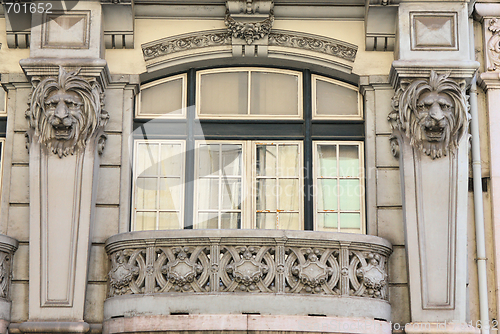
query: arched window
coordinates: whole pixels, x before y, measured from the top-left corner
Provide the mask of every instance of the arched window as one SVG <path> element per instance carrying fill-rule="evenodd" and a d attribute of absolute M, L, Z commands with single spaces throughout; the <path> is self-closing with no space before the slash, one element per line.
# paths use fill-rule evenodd
<path fill-rule="evenodd" d="M 363 151 L 364 127 L 360 95 L 355 86 L 309 72 L 278 69 L 237 67 L 194 71 L 158 80 L 143 85 L 137 100 L 134 137 L 134 186 L 132 221 L 132 230 L 178 229 L 182 228 L 209 229 L 241 228 L 314 230 L 362 233 L 365 229 L 364 198 L 364 172 Z"/>

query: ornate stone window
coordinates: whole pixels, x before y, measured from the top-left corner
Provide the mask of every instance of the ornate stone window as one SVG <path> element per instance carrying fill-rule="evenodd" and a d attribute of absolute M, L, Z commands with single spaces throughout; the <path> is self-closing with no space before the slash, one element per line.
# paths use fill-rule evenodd
<path fill-rule="evenodd" d="M 147 83 L 142 88 L 138 99 L 135 122 L 134 183 L 132 230 L 176 229 L 183 228 L 206 229 L 278 229 L 332 231 L 359 233 L 365 232 L 364 173 L 364 125 L 360 95 L 354 85 L 304 71 L 263 68 L 237 67 L 197 71 L 192 69 L 187 73 Z"/>

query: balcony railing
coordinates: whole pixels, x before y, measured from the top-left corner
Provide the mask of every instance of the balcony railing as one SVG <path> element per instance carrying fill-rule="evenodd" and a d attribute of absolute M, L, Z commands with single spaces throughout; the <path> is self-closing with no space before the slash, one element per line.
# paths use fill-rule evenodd
<path fill-rule="evenodd" d="M 108 299 L 105 306 L 105 317 L 126 316 L 131 314 L 210 313 L 317 314 L 348 316 L 362 316 L 388 320 L 390 316 L 387 281 L 387 260 L 392 251 L 391 244 L 384 239 L 368 235 L 302 231 L 258 230 L 177 230 L 133 232 L 116 235 L 106 241 L 106 250 L 110 260 Z M 150 303 L 123 303 L 128 297 L 169 297 L 159 311 Z M 279 299 L 284 305 L 280 308 L 274 308 L 271 297 Z M 217 307 L 209 301 L 217 295 Z"/>

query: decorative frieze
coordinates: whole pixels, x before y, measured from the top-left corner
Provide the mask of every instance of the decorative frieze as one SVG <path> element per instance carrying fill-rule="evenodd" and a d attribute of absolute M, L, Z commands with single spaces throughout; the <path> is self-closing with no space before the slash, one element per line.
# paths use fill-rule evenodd
<path fill-rule="evenodd" d="M 417 79 L 401 85 L 392 100 L 393 111 L 389 114 L 389 119 L 392 129 L 405 134 L 410 140 L 410 144 L 415 148 L 434 159 L 446 156 L 449 152 L 455 153 L 458 143 L 467 130 L 470 117 L 468 111 L 468 103 L 464 88 L 454 80 L 449 78 L 449 73 L 439 74 L 432 70 L 429 79 Z M 398 151 L 393 148 L 393 153 Z"/>
<path fill-rule="evenodd" d="M 228 11 L 226 14 L 224 22 L 228 29 L 228 34 L 235 38 L 241 39 L 245 41 L 248 45 L 252 44 L 254 41 L 262 39 L 269 35 L 274 22 L 274 16 L 272 11 L 270 12 L 269 17 L 262 21 L 258 22 L 240 22 L 235 20 Z"/>
<path fill-rule="evenodd" d="M 41 80 L 37 79 L 32 80 L 34 86 L 32 91 L 29 109 L 26 113 L 30 126 L 34 130 L 32 134 L 38 142 L 44 145 L 51 151 L 61 158 L 70 154 L 74 154 L 76 150 L 84 150 L 90 138 L 101 132 L 109 117 L 107 112 L 102 109 L 104 94 L 101 86 L 96 80 L 88 80 L 78 75 L 80 70 L 68 72 L 60 65 L 58 77 L 49 76 Z"/>
<path fill-rule="evenodd" d="M 116 243 L 108 243 L 106 247 L 110 259 L 109 284 L 108 298 L 128 294 L 169 293 L 177 292 L 188 293 L 275 293 L 365 297 L 387 300 L 387 259 L 391 251 L 390 248 L 363 242 L 353 242 L 341 249 L 340 243 L 318 239 L 314 241 L 315 247 L 310 247 L 310 241 L 300 239 L 283 242 L 276 238 L 268 238 L 264 237 L 253 240 L 243 236 L 240 238 L 234 237 L 218 240 L 211 240 L 205 237 L 177 237 L 171 240 L 159 237 L 139 243 L 133 240 Z M 348 263 L 346 268 L 341 268 L 340 263 Z M 152 276 L 154 280 L 147 280 L 146 276 Z M 214 259 L 218 259 L 218 265 L 214 265 Z M 340 276 L 345 276 L 347 280 L 341 280 Z"/>

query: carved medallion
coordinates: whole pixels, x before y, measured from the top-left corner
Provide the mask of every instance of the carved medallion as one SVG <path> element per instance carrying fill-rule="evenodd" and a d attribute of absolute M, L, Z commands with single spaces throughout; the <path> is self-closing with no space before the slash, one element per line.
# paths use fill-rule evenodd
<path fill-rule="evenodd" d="M 199 264 L 193 263 L 189 260 L 188 256 L 189 248 L 184 247 L 182 248 L 177 248 L 173 251 L 176 256 L 176 261 L 170 262 L 166 265 L 162 267 L 162 273 L 165 274 L 168 281 L 177 287 L 176 291 L 189 290 L 190 288 L 190 284 L 194 282 L 197 275 L 203 271 L 203 267 Z"/>
<path fill-rule="evenodd" d="M 454 153 L 458 146 L 458 142 L 467 131 L 469 119 L 468 104 L 464 89 L 455 81 L 448 78 L 449 74 L 439 75 L 432 70 L 429 79 L 418 79 L 398 89 L 392 101 L 393 110 L 389 115 L 389 121 L 393 130 L 398 130 L 409 138 L 412 146 L 434 159 L 445 156 L 450 152 Z"/>
<path fill-rule="evenodd" d="M 382 290 L 385 286 L 387 276 L 383 267 L 382 269 L 379 262 L 380 258 L 380 255 L 370 253 L 368 256 L 369 260 L 367 265 L 357 270 L 357 276 L 362 279 L 363 283 L 366 288 L 366 292 L 369 296 L 376 297 L 380 297 L 382 294 Z"/>
<path fill-rule="evenodd" d="M 317 249 L 313 250 L 309 249 L 306 251 L 307 259 L 305 263 L 292 267 L 291 271 L 294 276 L 298 277 L 303 284 L 306 285 L 306 292 L 311 292 L 318 293 L 322 291 L 321 286 L 325 284 L 334 271 L 329 267 L 319 261 L 318 257 L 321 253 L 321 251 Z"/>
<path fill-rule="evenodd" d="M 228 32 L 232 37 L 242 39 L 249 45 L 253 43 L 256 40 L 262 39 L 269 35 L 274 22 L 274 16 L 272 11 L 271 11 L 268 18 L 260 22 L 238 22 L 232 18 L 229 12 L 226 13 L 225 19 L 225 23 L 228 29 Z"/>
<path fill-rule="evenodd" d="M 235 281 L 240 284 L 240 290 L 245 291 L 249 290 L 252 291 L 256 289 L 255 285 L 259 282 L 268 271 L 268 267 L 265 265 L 256 261 L 254 257 L 255 249 L 252 247 L 247 248 L 243 247 L 241 250 L 242 252 L 242 257 L 238 262 L 230 264 L 226 266 L 226 272 L 233 275 Z"/>
<path fill-rule="evenodd" d="M 138 267 L 134 266 L 127 261 L 126 255 L 124 251 L 120 251 L 115 254 L 112 258 L 112 262 L 111 269 L 108 274 L 110 287 L 111 287 L 110 295 L 120 295 L 125 294 L 130 292 L 130 285 L 134 277 L 138 275 L 139 271 Z"/>
<path fill-rule="evenodd" d="M 34 86 L 31 96 L 30 107 L 26 113 L 30 126 L 34 131 L 32 140 L 35 139 L 61 158 L 73 153 L 77 150 L 83 150 L 91 138 L 99 133 L 107 122 L 109 115 L 102 109 L 103 103 L 103 88 L 94 80 L 88 80 L 78 75 L 80 70 L 68 72 L 60 65 L 58 77 L 47 77 L 38 82 L 33 80 Z M 102 151 L 103 142 L 100 146 Z"/>

